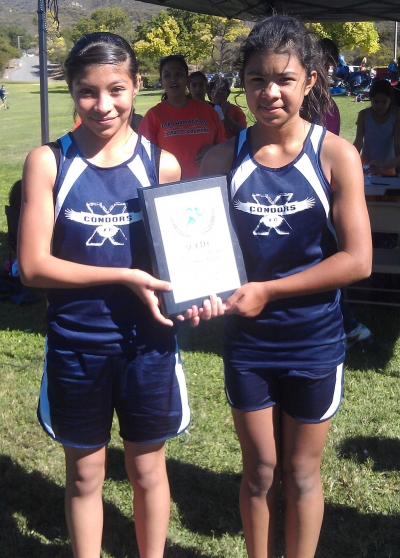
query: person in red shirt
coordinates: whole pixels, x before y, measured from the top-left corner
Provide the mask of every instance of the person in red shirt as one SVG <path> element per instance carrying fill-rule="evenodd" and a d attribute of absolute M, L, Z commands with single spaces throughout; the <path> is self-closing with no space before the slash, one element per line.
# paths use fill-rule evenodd
<path fill-rule="evenodd" d="M 224 123 L 226 139 L 229 139 L 239 133 L 243 129 L 247 128 L 247 123 L 245 114 L 242 109 L 238 106 L 227 101 L 231 91 L 228 80 L 220 76 L 217 76 L 208 83 L 207 93 L 210 100 L 213 103 L 220 106 L 224 115 L 223 125 Z"/>
<path fill-rule="evenodd" d="M 188 67 L 183 56 L 179 55 L 171 55 L 160 59 L 160 77 L 162 86 L 165 92 L 161 102 L 148 111 L 139 125 L 139 133 L 152 142 L 173 154 L 177 158 L 182 170 L 182 179 L 198 178 L 201 161 L 205 153 L 213 146 L 225 140 L 224 128 L 216 111 L 206 103 L 188 98 L 186 91 L 188 80 Z"/>

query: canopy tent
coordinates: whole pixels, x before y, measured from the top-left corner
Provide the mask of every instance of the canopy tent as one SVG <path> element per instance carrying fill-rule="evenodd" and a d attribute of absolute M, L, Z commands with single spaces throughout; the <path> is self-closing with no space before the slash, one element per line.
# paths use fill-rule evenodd
<path fill-rule="evenodd" d="M 142 0 L 142 1 L 160 6 L 180 9 L 212 15 L 249 20 L 257 19 L 262 16 L 270 15 L 274 12 L 297 16 L 308 22 L 341 21 L 370 21 L 381 20 L 400 21 L 400 0 Z"/>
<path fill-rule="evenodd" d="M 247 20 L 253 20 L 274 13 L 283 13 L 297 16 L 308 22 L 341 21 L 375 21 L 379 20 L 400 21 L 400 0 L 140 0 L 142 1 L 160 6 L 180 9 L 217 16 Z M 38 0 L 38 21 L 39 43 L 41 107 L 41 121 L 42 143 L 49 142 L 48 105 L 47 61 L 46 50 L 46 8 L 52 9 L 53 13 L 58 11 L 58 0 Z"/>

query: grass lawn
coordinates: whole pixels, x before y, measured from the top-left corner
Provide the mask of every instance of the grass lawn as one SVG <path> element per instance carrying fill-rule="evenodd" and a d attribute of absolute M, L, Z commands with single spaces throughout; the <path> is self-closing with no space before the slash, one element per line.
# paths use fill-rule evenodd
<path fill-rule="evenodd" d="M 357 318 L 374 332 L 373 341 L 369 346 L 348 352 L 345 379 L 345 397 L 340 411 L 334 418 L 323 458 L 322 477 L 325 492 L 326 508 L 317 558 L 400 558 L 400 417 L 399 394 L 400 360 L 400 317 L 397 309 L 358 305 L 352 307 Z M 45 325 L 45 299 L 40 292 L 40 302 L 22 307 L 5 300 L 0 302 L 0 413 L 0 558 L 71 558 L 63 510 L 63 450 L 43 433 L 36 420 L 36 407 L 42 367 Z M 172 508 L 166 558 L 242 558 L 246 556 L 238 508 L 238 494 L 241 468 L 240 454 L 223 388 L 221 357 L 220 321 L 194 328 L 182 327 L 179 337 L 192 411 L 192 422 L 187 433 L 169 442 L 167 446 Z M 10 83 L 7 87 L 10 110 L 0 112 L 0 204 L 5 207 L 10 186 L 21 176 L 23 160 L 30 149 L 40 144 L 39 85 Z M 115 424 L 109 450 L 108 472 L 104 490 L 105 508 L 103 558 L 131 558 L 138 557 L 133 529 L 131 491 L 124 472 L 122 447 Z M 53 141 L 72 126 L 72 104 L 64 84 L 49 84 L 50 137 Z M 353 142 L 357 112 L 368 103 L 354 103 L 349 97 L 336 98 L 341 114 L 343 136 Z M 137 113 L 143 114 L 160 99 L 160 92 L 140 92 L 136 104 Z M 0 213 L 0 262 L 8 258 L 5 215 Z M 283 557 L 283 526 L 280 522 L 276 558 Z M 245 104 L 242 96 L 238 104 Z"/>

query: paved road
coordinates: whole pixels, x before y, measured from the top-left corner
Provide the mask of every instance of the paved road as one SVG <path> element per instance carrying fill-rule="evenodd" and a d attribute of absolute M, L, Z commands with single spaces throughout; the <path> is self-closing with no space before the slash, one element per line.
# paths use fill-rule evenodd
<path fill-rule="evenodd" d="M 24 56 L 17 60 L 14 60 L 15 64 L 19 64 L 15 68 L 7 69 L 4 73 L 2 78 L 6 81 L 17 81 L 40 82 L 39 56 L 34 55 L 32 56 Z M 48 62 L 48 69 L 54 66 Z"/>

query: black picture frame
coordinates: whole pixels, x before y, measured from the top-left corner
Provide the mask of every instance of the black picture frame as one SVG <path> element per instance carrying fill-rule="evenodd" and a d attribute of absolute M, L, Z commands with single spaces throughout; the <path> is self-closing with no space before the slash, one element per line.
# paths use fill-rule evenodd
<path fill-rule="evenodd" d="M 138 193 L 155 277 L 172 283 L 173 290 L 168 292 L 160 292 L 161 308 L 164 315 L 172 317 L 185 311 L 193 305 L 201 306 L 204 300 L 212 294 L 219 296 L 224 300 L 243 284 L 247 282 L 245 266 L 238 239 L 230 218 L 227 182 L 225 174 L 215 176 L 140 188 Z M 216 286 L 215 290 L 209 287 Z"/>

